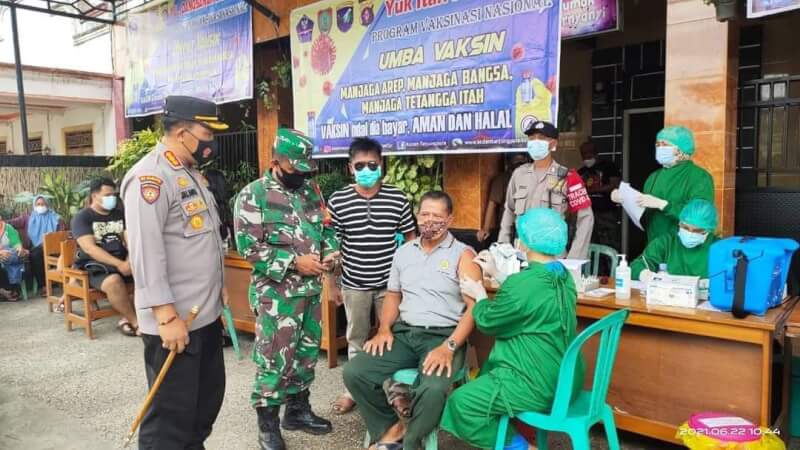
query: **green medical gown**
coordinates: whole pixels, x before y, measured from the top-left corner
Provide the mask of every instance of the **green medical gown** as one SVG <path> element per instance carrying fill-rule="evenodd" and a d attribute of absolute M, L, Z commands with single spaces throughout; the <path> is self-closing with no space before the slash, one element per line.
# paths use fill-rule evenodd
<path fill-rule="evenodd" d="M 565 351 L 576 335 L 576 289 L 571 275 L 558 263 L 547 265 L 532 262 L 529 268 L 510 277 L 502 284 L 494 300 L 483 300 L 474 307 L 473 314 L 476 325 L 483 333 L 496 337 L 495 344 L 478 378 L 456 389 L 448 400 L 442 418 L 441 427 L 463 441 L 480 448 L 493 449 L 500 417 L 525 411 L 546 412 L 551 408 L 559 376 L 560 365 Z M 583 384 L 584 373 L 583 360 L 579 358 L 573 390 L 573 395 L 578 393 Z"/>
<path fill-rule="evenodd" d="M 702 279 L 708 278 L 708 264 L 709 250 L 712 244 L 717 241 L 717 237 L 710 234 L 704 243 L 692 249 L 686 248 L 681 242 L 676 229 L 670 234 L 661 236 L 649 242 L 642 255 L 635 259 L 631 265 L 631 275 L 633 280 L 638 280 L 641 272 L 646 269 L 658 273 L 659 264 L 667 263 L 667 272 L 672 275 L 698 276 Z"/>
<path fill-rule="evenodd" d="M 661 168 L 652 173 L 647 179 L 644 186 L 643 192 L 667 201 L 668 205 L 661 211 L 654 209 L 648 209 L 645 213 L 644 221 L 649 242 L 662 235 L 675 233 L 679 222 L 679 216 L 686 203 L 695 198 L 707 200 L 714 203 L 714 188 L 712 176 L 704 169 L 696 165 L 691 161 L 683 161 L 670 168 Z"/>

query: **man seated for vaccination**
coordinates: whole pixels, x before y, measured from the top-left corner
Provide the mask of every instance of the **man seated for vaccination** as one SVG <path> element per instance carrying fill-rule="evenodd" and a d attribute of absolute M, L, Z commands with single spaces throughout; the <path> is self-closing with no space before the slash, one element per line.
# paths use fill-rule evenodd
<path fill-rule="evenodd" d="M 353 397 L 373 442 L 372 450 L 418 449 L 424 437 L 438 426 L 447 395 L 455 376 L 464 366 L 466 341 L 473 328 L 471 310 L 475 300 L 461 294 L 459 277 L 481 278 L 480 268 L 473 261 L 475 254 L 471 248 L 456 239 L 449 231 L 453 218 L 452 200 L 445 192 L 434 191 L 421 196 L 418 217 L 420 237 L 407 243 L 396 252 L 392 264 L 377 335 L 365 343 L 364 350 L 345 366 L 343 376 L 346 387 Z M 382 386 L 397 370 L 419 367 L 420 373 L 411 390 L 411 413 L 406 425 L 400 420 L 384 394 Z"/>
<path fill-rule="evenodd" d="M 666 264 L 667 272 L 672 275 L 698 276 L 702 279 L 708 279 L 708 265 L 709 251 L 712 244 L 719 239 L 714 235 L 718 221 L 716 208 L 713 203 L 702 199 L 695 199 L 688 202 L 681 212 L 679 218 L 679 228 L 671 234 L 661 236 L 649 242 L 644 251 L 631 265 L 632 278 L 638 280 L 649 282 L 655 272 L 659 271 L 659 265 Z"/>
<path fill-rule="evenodd" d="M 568 238 L 567 224 L 556 211 L 546 208 L 532 208 L 516 219 L 515 226 L 528 261 L 528 267 L 506 279 L 498 279 L 501 285 L 494 299 L 488 299 L 482 280 L 472 276 L 461 276 L 462 295 L 476 299 L 473 315 L 476 327 L 485 334 L 496 337 L 495 344 L 477 379 L 457 388 L 448 400 L 442 417 L 441 428 L 473 446 L 484 449 L 494 448 L 500 416 L 526 411 L 545 412 L 551 408 L 559 376 L 560 365 L 567 348 L 576 336 L 577 317 L 576 312 L 577 292 L 572 276 L 556 258 L 565 251 Z M 483 267 L 486 274 L 502 278 L 490 253 L 482 252 L 475 261 Z M 573 397 L 581 388 L 584 377 L 583 359 L 579 357 L 572 389 Z M 507 440 L 513 438 L 513 433 L 508 433 Z"/>
<path fill-rule="evenodd" d="M 104 177 L 91 181 L 89 207 L 82 210 L 72 219 L 71 226 L 72 233 L 78 244 L 78 249 L 75 267 L 84 270 L 88 273 L 90 286 L 105 293 L 111 305 L 122 317 L 117 325 L 121 333 L 128 336 L 137 336 L 138 324 L 132 299 L 126 287 L 126 282 L 132 282 L 131 271 L 126 244 L 124 214 L 117 204 L 116 184 L 111 180 Z"/>

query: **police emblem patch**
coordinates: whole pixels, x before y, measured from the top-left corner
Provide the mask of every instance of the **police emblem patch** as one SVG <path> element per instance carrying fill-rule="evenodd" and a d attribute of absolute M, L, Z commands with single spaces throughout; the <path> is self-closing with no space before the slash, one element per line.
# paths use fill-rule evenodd
<path fill-rule="evenodd" d="M 143 199 L 149 204 L 153 204 L 160 196 L 160 187 L 156 185 L 142 184 L 141 187 L 141 194 Z"/>
<path fill-rule="evenodd" d="M 149 204 L 153 204 L 160 196 L 160 189 L 163 182 L 161 178 L 154 176 L 139 176 L 140 186 L 141 197 Z"/>
<path fill-rule="evenodd" d="M 184 177 L 178 177 L 177 180 L 178 184 L 180 188 L 184 188 L 188 186 L 189 186 L 189 181 Z"/>

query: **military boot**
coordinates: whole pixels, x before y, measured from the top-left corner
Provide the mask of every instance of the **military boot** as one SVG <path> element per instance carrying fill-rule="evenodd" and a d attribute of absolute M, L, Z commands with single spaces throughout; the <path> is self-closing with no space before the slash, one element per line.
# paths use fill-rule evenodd
<path fill-rule="evenodd" d="M 332 430 L 332 426 L 331 422 L 314 414 L 309 403 L 309 391 L 305 390 L 297 394 L 287 396 L 287 402 L 282 423 L 282 427 L 286 430 L 297 430 L 316 435 L 329 434 Z"/>
<path fill-rule="evenodd" d="M 258 440 L 260 446 L 260 450 L 286 450 L 286 446 L 281 434 L 280 427 L 280 419 L 279 414 L 280 410 L 280 406 L 272 406 L 268 407 L 262 407 L 256 408 L 258 416 L 259 436 Z"/>

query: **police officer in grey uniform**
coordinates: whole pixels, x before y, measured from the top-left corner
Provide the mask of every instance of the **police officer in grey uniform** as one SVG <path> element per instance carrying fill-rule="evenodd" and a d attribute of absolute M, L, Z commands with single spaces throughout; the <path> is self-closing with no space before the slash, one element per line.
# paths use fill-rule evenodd
<path fill-rule="evenodd" d="M 555 161 L 552 155 L 556 151 L 559 133 L 557 128 L 549 122 L 533 121 L 524 132 L 528 137 L 528 152 L 534 162 L 525 164 L 515 170 L 508 185 L 504 212 L 502 217 L 498 242 L 513 243 L 515 238 L 514 224 L 516 219 L 531 208 L 546 207 L 559 212 L 563 217 L 567 215 L 568 205 L 566 180 L 568 169 Z M 584 259 L 588 257 L 589 247 L 594 221 L 593 213 L 590 206 L 576 212 L 575 233 L 568 254 L 568 258 Z"/>
<path fill-rule="evenodd" d="M 223 245 L 219 232 L 219 218 L 214 198 L 197 168 L 212 159 L 218 151 L 213 132 L 228 128 L 217 119 L 217 109 L 213 103 L 191 97 L 171 96 L 166 99 L 163 121 L 165 136 L 161 142 L 125 175 L 121 191 L 124 200 L 130 257 L 135 285 L 135 303 L 140 330 L 143 334 L 146 377 L 151 386 L 170 350 L 175 349 L 179 353 L 141 425 L 139 440 L 139 449 L 202 449 L 222 404 L 225 386 L 220 317 L 223 301 L 227 300 L 223 283 Z M 199 306 L 199 314 L 188 329 L 185 320 L 193 306 Z"/>

